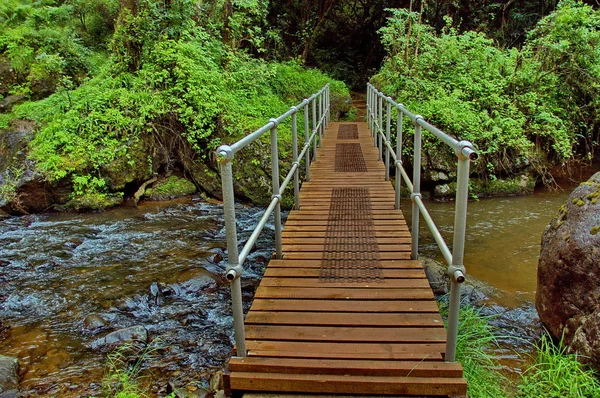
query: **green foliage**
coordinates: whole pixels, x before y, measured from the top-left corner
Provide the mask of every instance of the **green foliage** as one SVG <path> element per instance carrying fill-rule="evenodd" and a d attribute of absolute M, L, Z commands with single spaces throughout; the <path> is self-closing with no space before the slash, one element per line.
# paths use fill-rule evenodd
<path fill-rule="evenodd" d="M 576 152 L 587 160 L 598 144 L 598 129 L 596 123 L 599 106 L 597 92 L 600 79 L 600 47 L 596 44 L 600 35 L 600 12 L 577 1 L 567 0 L 560 3 L 558 10 L 542 20 L 532 32 L 523 50 L 499 48 L 482 33 L 470 32 L 459 33 L 448 18 L 446 26 L 439 34 L 431 27 L 419 21 L 419 15 L 405 10 L 392 10 L 387 26 L 380 30 L 388 56 L 383 68 L 372 80 L 379 88 L 431 122 L 456 137 L 474 142 L 482 156 L 477 171 L 484 175 L 509 174 L 514 162 L 526 162 L 539 169 L 548 161 L 559 162 L 573 157 Z M 434 146 L 426 135 L 426 148 L 432 150 Z M 581 140 L 587 144 L 582 148 Z"/>
<path fill-rule="evenodd" d="M 462 306 L 460 310 L 456 358 L 462 365 L 465 379 L 468 383 L 468 396 L 475 398 L 499 398 L 508 396 L 504 386 L 506 380 L 498 371 L 498 366 L 492 349 L 497 348 L 496 338 L 489 323 L 490 317 L 482 316 L 476 308 L 468 306 Z M 441 313 L 447 314 L 447 307 L 442 304 Z"/>
<path fill-rule="evenodd" d="M 547 334 L 542 337 L 537 348 L 537 355 L 533 358 L 535 363 L 524 372 L 518 390 L 518 397 L 554 397 L 577 398 L 600 398 L 600 384 L 597 374 L 592 370 L 585 367 L 577 358 L 577 354 L 569 354 L 562 342 L 556 345 Z"/>
<path fill-rule="evenodd" d="M 117 348 L 107 356 L 106 370 L 102 385 L 104 395 L 108 397 L 121 398 L 142 398 L 150 396 L 140 385 L 143 378 L 142 373 L 144 362 L 148 359 L 158 354 L 161 348 L 159 342 L 153 341 L 149 346 L 141 346 L 136 343 L 126 343 Z M 167 398 L 174 398 L 176 394 L 172 393 L 167 396 Z"/>
<path fill-rule="evenodd" d="M 36 79 L 46 79 L 50 74 L 61 81 L 61 88 L 44 100 L 23 103 L 14 108 L 14 117 L 35 121 L 40 128 L 30 145 L 30 156 L 49 181 L 68 179 L 74 186 L 73 198 L 77 206 L 96 208 L 104 203 L 114 203 L 118 198 L 111 194 L 122 189 L 126 182 L 147 180 L 156 170 L 155 154 L 160 151 L 168 156 L 167 167 L 176 162 L 186 167 L 209 159 L 214 149 L 224 140 L 231 142 L 260 127 L 330 82 L 332 97 L 340 102 L 347 100 L 348 90 L 342 82 L 334 82 L 318 71 L 305 68 L 296 62 L 278 63 L 257 59 L 245 52 L 227 45 L 210 31 L 214 25 L 200 26 L 195 21 L 202 20 L 195 1 L 183 0 L 166 3 L 148 0 L 140 2 L 140 12 L 135 16 L 126 12 L 119 17 L 120 23 L 111 42 L 111 57 L 95 76 L 75 85 L 62 70 L 62 58 L 55 55 L 42 57 L 43 67 L 30 66 L 29 75 Z M 279 135 L 285 144 L 280 151 L 283 159 L 288 155 L 291 128 L 288 120 L 279 126 Z"/>
<path fill-rule="evenodd" d="M 75 0 L 63 3 L 50 0 L 29 0 L 13 1 L 3 2 L 0 6 L 0 59 L 7 59 L 16 76 L 13 84 L 0 90 L 5 92 L 30 95 L 35 99 L 43 98 L 51 94 L 63 85 L 64 79 L 79 84 L 88 73 L 96 67 L 93 62 L 99 59 L 93 56 L 92 46 L 100 48 L 112 31 L 112 25 L 118 11 L 118 2 L 111 0 L 94 1 L 86 0 Z"/>

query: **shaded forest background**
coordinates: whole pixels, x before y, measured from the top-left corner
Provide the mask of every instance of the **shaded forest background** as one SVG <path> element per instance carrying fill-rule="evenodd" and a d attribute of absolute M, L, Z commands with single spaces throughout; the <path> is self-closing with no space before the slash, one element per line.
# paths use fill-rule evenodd
<path fill-rule="evenodd" d="M 0 8 L 0 208 L 13 213 L 61 209 L 100 209 L 126 202 L 145 184 L 156 191 L 169 192 L 162 184 L 182 192 L 202 191 L 217 197 L 221 187 L 212 151 L 222 142 L 232 142 L 330 82 L 335 117 L 353 119 L 349 90 L 362 91 L 369 80 L 451 134 L 474 141 L 481 148 L 482 158 L 473 171 L 486 189 L 503 179 L 509 181 L 508 187 L 498 186 L 500 193 L 518 193 L 540 182 L 552 184 L 551 168 L 570 162 L 592 162 L 596 157 L 599 136 L 600 18 L 596 1 L 456 0 L 435 1 L 295 0 L 5 0 Z M 266 142 L 238 159 L 236 194 L 257 203 L 268 201 L 269 162 L 265 155 Z M 432 194 L 438 186 L 451 193 L 453 178 L 449 159 L 436 157 L 436 145 L 428 141 L 424 161 Z M 290 164 L 290 125 L 280 127 L 283 167 Z"/>

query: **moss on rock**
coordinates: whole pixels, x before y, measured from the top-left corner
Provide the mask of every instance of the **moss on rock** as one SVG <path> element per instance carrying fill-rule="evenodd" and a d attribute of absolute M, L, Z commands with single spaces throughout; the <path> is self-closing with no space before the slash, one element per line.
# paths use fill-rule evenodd
<path fill-rule="evenodd" d="M 155 186 L 146 190 L 144 197 L 151 200 L 166 200 L 195 193 L 197 190 L 195 185 L 186 179 L 175 176 L 172 176 L 167 179 L 159 181 Z"/>

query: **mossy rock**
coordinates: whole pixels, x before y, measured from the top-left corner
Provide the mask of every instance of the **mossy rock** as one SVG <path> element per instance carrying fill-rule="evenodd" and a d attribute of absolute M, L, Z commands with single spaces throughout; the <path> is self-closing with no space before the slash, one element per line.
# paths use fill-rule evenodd
<path fill-rule="evenodd" d="M 83 211 L 96 211 L 103 210 L 123 204 L 123 193 L 108 194 L 100 193 L 86 193 L 75 197 L 67 202 L 64 207 L 66 210 Z"/>
<path fill-rule="evenodd" d="M 154 187 L 147 189 L 143 197 L 150 200 L 166 200 L 192 194 L 197 191 L 196 186 L 191 182 L 183 178 L 172 176 L 167 179 L 159 181 Z"/>
<path fill-rule="evenodd" d="M 148 159 L 151 155 L 150 149 L 146 141 L 142 140 L 136 140 L 129 145 L 127 152 L 127 156 L 121 156 L 117 157 L 111 162 L 102 166 L 101 171 L 107 183 L 109 190 L 114 191 L 122 190 L 126 184 L 135 181 L 143 181 L 150 178 L 152 171 L 149 166 Z"/>
<path fill-rule="evenodd" d="M 514 196 L 529 195 L 533 193 L 535 185 L 535 180 L 526 176 L 522 176 L 511 179 L 497 179 L 493 180 L 475 179 L 470 179 L 469 194 L 471 198 L 475 197 L 480 198 L 502 196 Z M 437 185 L 434 190 L 434 199 L 446 200 L 455 198 L 457 182 L 450 182 L 452 183 Z"/>

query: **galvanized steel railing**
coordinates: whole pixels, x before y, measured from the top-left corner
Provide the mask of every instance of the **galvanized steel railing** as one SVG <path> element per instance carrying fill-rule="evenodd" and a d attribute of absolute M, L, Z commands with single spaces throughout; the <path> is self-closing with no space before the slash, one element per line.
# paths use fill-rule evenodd
<path fill-rule="evenodd" d="M 295 208 L 300 208 L 299 189 L 300 160 L 305 159 L 305 179 L 310 180 L 311 145 L 313 150 L 313 160 L 317 155 L 317 149 L 330 119 L 330 96 L 329 83 L 319 91 L 278 117 L 271 119 L 264 126 L 231 145 L 222 145 L 217 149 L 216 154 L 221 173 L 228 257 L 228 263 L 225 274 L 231 285 L 232 305 L 237 356 L 246 357 L 244 323 L 240 277 L 243 272 L 243 264 L 271 215 L 274 214 L 276 258 L 282 258 L 282 236 L 281 207 L 282 195 L 293 177 L 294 185 Z M 270 131 L 272 172 L 272 193 L 271 202 L 239 254 L 238 247 L 233 183 L 232 164 L 236 153 L 262 136 L 266 131 Z M 293 165 L 281 184 L 280 180 L 278 146 L 277 133 L 278 125 L 291 116 Z M 303 110 L 304 144 L 302 151 L 298 155 L 297 113 Z M 312 113 L 312 131 L 310 126 L 309 113 Z"/>
<path fill-rule="evenodd" d="M 386 180 L 389 180 L 390 158 L 392 158 L 396 169 L 395 188 L 396 193 L 395 202 L 396 209 L 400 208 L 401 181 L 404 180 L 411 192 L 412 210 L 412 223 L 411 227 L 412 241 L 411 259 L 418 259 L 419 225 L 419 217 L 421 213 L 448 265 L 448 274 L 451 280 L 451 285 L 447 333 L 446 362 L 455 362 L 460 300 L 460 285 L 465 279 L 464 254 L 470 162 L 477 160 L 478 155 L 473 145 L 468 141 L 458 141 L 424 120 L 422 116 L 413 114 L 401 104 L 397 103 L 379 91 L 373 85 L 367 84 L 367 121 L 374 138 L 374 145 L 379 148 L 379 160 L 383 160 L 383 151 L 385 146 Z M 420 190 L 421 170 L 422 128 L 428 131 L 452 149 L 458 158 L 453 247 L 451 252 L 426 208 L 423 202 Z M 408 116 L 414 125 L 413 179 L 411 181 L 403 166 L 402 157 L 403 116 Z M 395 151 L 391 142 L 391 124 L 392 107 L 397 111 L 397 139 Z M 385 103 L 385 132 L 383 122 Z"/>

